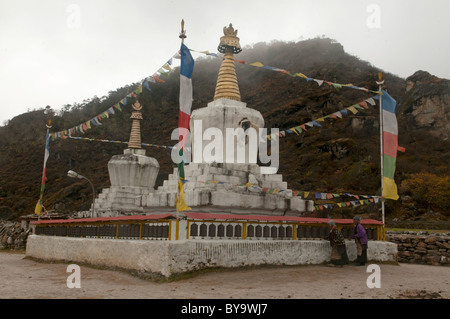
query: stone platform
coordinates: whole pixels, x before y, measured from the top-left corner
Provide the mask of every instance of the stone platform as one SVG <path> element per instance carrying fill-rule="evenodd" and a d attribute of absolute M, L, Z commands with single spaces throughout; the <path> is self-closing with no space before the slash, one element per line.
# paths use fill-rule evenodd
<path fill-rule="evenodd" d="M 319 264 L 329 262 L 331 249 L 328 241 L 320 240 L 184 240 L 174 241 L 170 240 L 162 241 L 111 239 L 75 238 L 54 236 L 32 235 L 28 237 L 26 256 L 49 261 L 61 261 L 119 268 L 167 277 L 174 275 L 203 269 L 219 267 L 230 268 L 259 265 L 288 265 Z M 368 250 L 368 258 L 370 262 L 395 262 L 397 258 L 397 245 L 391 242 L 369 241 Z M 347 250 L 350 261 L 356 260 L 356 247 L 354 241 L 347 241 Z"/>
<path fill-rule="evenodd" d="M 274 215 L 287 215 L 313 211 L 313 201 L 305 200 L 298 196 L 293 196 L 292 190 L 288 189 L 280 174 L 261 174 L 261 166 L 250 164 L 198 164 L 192 163 L 185 166 L 185 177 L 187 181 L 184 186 L 186 204 L 197 211 L 209 212 L 213 211 L 233 213 L 248 213 L 249 210 L 256 209 L 263 214 Z M 156 190 L 139 187 L 113 187 L 103 189 L 96 201 L 96 212 L 98 217 L 116 216 L 129 212 L 151 213 L 155 212 L 172 211 L 176 204 L 178 181 L 178 170 L 174 167 L 174 172 Z M 276 194 L 265 193 L 262 188 L 278 190 Z"/>

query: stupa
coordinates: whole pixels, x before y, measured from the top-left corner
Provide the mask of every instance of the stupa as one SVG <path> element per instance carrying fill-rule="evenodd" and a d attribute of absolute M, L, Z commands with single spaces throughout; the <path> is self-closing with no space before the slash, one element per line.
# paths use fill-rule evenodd
<path fill-rule="evenodd" d="M 192 144 L 192 160 L 184 168 L 186 181 L 184 185 L 186 203 L 193 211 L 242 214 L 293 215 L 313 211 L 313 201 L 307 201 L 295 195 L 288 187 L 281 174 L 276 174 L 278 168 L 257 165 L 257 160 L 260 137 L 256 135 L 257 141 L 249 134 L 238 134 L 240 129 L 248 133 L 252 129 L 257 132 L 264 127 L 264 119 L 259 111 L 247 107 L 246 103 L 242 102 L 235 68 L 234 55 L 242 51 L 236 29 L 231 24 L 223 29 L 223 34 L 217 50 L 225 55 L 219 70 L 214 99 L 207 106 L 193 111 L 190 120 L 190 133 Z M 95 202 L 95 215 L 99 217 L 114 216 L 126 214 L 156 214 L 166 212 L 175 212 L 178 193 L 178 173 L 177 166 L 159 188 L 154 189 L 155 183 L 159 170 L 159 165 L 156 159 L 145 155 L 145 150 L 141 148 L 140 122 L 143 118 L 141 112 L 142 107 L 137 100 L 133 105 L 132 126 L 128 147 L 123 154 L 113 156 L 108 164 L 111 187 L 102 190 Z M 211 130 L 224 133 L 209 142 L 204 140 Z M 212 153 L 208 154 L 213 142 L 221 146 Z M 231 130 L 232 135 L 227 135 L 227 130 Z M 216 156 L 219 152 L 223 157 Z"/>
<path fill-rule="evenodd" d="M 97 216 L 103 216 L 107 215 L 114 216 L 126 212 L 143 212 L 144 208 L 140 201 L 142 196 L 155 191 L 154 187 L 159 170 L 159 162 L 154 158 L 146 156 L 146 150 L 142 149 L 141 142 L 140 122 L 143 118 L 141 111 L 142 107 L 137 99 L 133 106 L 133 111 L 131 116 L 132 124 L 128 146 L 121 155 L 114 155 L 108 163 L 108 170 L 111 184 L 111 188 L 106 188 L 102 190 L 95 202 L 95 211 Z"/>
<path fill-rule="evenodd" d="M 264 127 L 264 119 L 260 112 L 247 107 L 246 103 L 242 102 L 235 68 L 234 55 L 242 51 L 236 31 L 230 23 L 229 27 L 224 27 L 218 50 L 225 55 L 219 70 L 214 100 L 205 107 L 193 111 L 191 115 L 190 126 L 192 145 L 192 161 L 184 168 L 186 182 L 184 186 L 186 203 L 194 211 L 240 213 L 256 212 L 260 214 L 282 215 L 291 214 L 313 210 L 313 202 L 304 200 L 300 197 L 294 196 L 280 174 L 274 174 L 278 168 L 258 166 L 256 159 L 257 152 L 250 153 L 249 136 L 237 136 L 232 148 L 226 147 L 226 130 L 231 129 L 235 130 L 241 128 L 245 131 L 249 128 L 259 129 Z M 176 167 L 174 171 L 157 191 L 142 195 L 141 202 L 145 210 L 160 212 L 165 209 L 172 211 L 175 207 L 177 195 L 178 175 Z M 210 128 L 223 132 L 221 144 L 223 148 L 222 159 L 215 157 L 209 158 L 205 155 L 207 148 L 211 148 L 211 144 L 199 139 L 204 139 L 205 134 Z M 244 161 L 237 158 L 244 147 L 245 153 Z M 269 194 L 266 189 L 276 190 L 276 194 Z"/>

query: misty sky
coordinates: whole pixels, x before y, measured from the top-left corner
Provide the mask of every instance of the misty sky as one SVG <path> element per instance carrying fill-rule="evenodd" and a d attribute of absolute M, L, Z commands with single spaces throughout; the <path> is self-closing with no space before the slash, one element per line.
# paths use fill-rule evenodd
<path fill-rule="evenodd" d="M 276 0 L 228 0 L 224 1 L 184 0 L 89 0 L 0 0 L 0 91 L 2 100 L 0 106 L 0 125 L 13 117 L 33 109 L 44 108 L 47 104 L 57 111 L 65 104 L 79 103 L 96 95 L 100 97 L 122 86 L 140 81 L 156 72 L 179 48 L 180 20 L 184 19 L 188 37 L 184 42 L 192 50 L 216 52 L 223 27 L 231 22 L 238 31 L 242 46 L 270 40 L 298 41 L 324 35 L 340 42 L 346 51 L 384 70 L 404 78 L 419 70 L 425 70 L 439 77 L 450 79 L 450 43 L 448 34 L 450 30 L 450 0 L 417 1 L 413 0 Z"/>

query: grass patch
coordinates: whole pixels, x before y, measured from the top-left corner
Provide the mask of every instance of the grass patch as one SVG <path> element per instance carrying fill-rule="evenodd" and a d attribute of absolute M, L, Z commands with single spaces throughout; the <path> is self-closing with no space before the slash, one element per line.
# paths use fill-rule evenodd
<path fill-rule="evenodd" d="M 5 249 L 0 249 L 0 252 L 4 253 L 17 254 L 25 254 L 26 252 L 26 250 L 24 249 L 15 249 L 3 248 Z"/>

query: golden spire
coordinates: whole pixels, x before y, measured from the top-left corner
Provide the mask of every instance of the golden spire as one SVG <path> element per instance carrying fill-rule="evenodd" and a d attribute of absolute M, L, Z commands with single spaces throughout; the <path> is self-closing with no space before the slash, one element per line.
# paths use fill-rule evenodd
<path fill-rule="evenodd" d="M 133 119 L 128 148 L 139 149 L 141 149 L 141 141 L 140 122 L 143 118 L 141 112 L 139 111 L 143 108 L 142 107 L 137 99 L 136 101 L 133 105 L 133 110 L 132 114 L 130 118 Z"/>
<path fill-rule="evenodd" d="M 218 47 L 218 51 L 224 54 L 224 59 L 221 65 L 218 76 L 215 93 L 214 100 L 222 98 L 226 98 L 238 101 L 241 100 L 239 88 L 235 70 L 235 66 L 233 54 L 237 54 L 242 51 L 237 34 L 237 30 L 233 29 L 231 22 L 229 27 L 224 27 L 223 31 L 225 35 L 220 38 L 220 43 Z"/>

